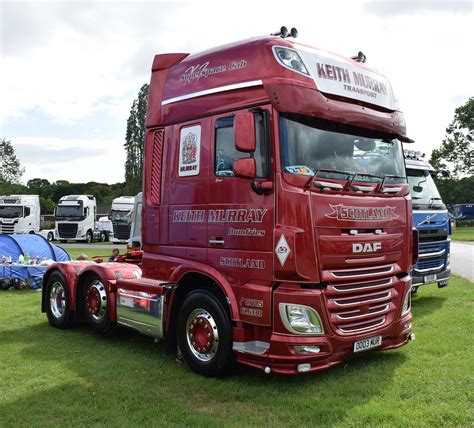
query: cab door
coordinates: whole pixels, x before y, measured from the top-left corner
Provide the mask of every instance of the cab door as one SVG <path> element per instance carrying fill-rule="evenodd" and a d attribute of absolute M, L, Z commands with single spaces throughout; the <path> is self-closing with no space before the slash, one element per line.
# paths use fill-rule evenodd
<path fill-rule="evenodd" d="M 271 280 L 273 268 L 272 264 L 274 216 L 275 204 L 272 159 L 271 134 L 271 124 L 272 116 L 270 107 L 251 110 L 254 116 L 255 128 L 256 150 L 252 153 L 238 152 L 234 143 L 234 119 L 237 112 L 213 117 L 211 124 L 213 136 L 209 178 L 208 237 L 208 263 L 226 275 L 232 284 L 240 284 L 257 280 Z M 252 156 L 256 162 L 256 177 L 252 179 L 236 177 L 233 170 L 234 160 Z M 260 189 L 263 182 L 265 189 Z"/>

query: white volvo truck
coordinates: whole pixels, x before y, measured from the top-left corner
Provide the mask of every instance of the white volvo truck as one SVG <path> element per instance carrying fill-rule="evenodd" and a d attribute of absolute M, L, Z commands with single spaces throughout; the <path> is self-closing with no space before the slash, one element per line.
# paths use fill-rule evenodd
<path fill-rule="evenodd" d="M 95 196 L 89 195 L 68 195 L 63 197 L 59 200 L 55 215 L 55 236 L 61 242 L 65 242 L 69 240 L 90 242 L 101 239 L 101 234 L 96 228 L 96 212 L 97 208 Z"/>
<path fill-rule="evenodd" d="M 0 234 L 7 234 L 38 233 L 40 229 L 40 201 L 38 195 L 12 195 L 8 196 L 0 196 Z"/>
<path fill-rule="evenodd" d="M 129 241 L 131 228 L 131 214 L 134 207 L 135 197 L 131 196 L 121 196 L 113 200 L 109 217 L 112 222 L 113 230 L 112 242 L 117 243 L 126 243 Z"/>

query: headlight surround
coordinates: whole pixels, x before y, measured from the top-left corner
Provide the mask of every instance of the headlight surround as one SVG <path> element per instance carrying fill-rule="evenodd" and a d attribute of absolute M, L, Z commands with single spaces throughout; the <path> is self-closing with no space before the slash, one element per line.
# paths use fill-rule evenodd
<path fill-rule="evenodd" d="M 403 316 L 407 314 L 410 311 L 411 307 L 411 288 L 406 294 L 406 296 L 405 296 L 402 308 L 402 312 L 401 315 Z"/>
<path fill-rule="evenodd" d="M 279 306 L 280 316 L 285 327 L 292 333 L 304 335 L 320 335 L 324 334 L 324 329 L 319 315 L 317 311 L 310 307 L 298 304 L 280 303 Z"/>
<path fill-rule="evenodd" d="M 297 51 L 289 48 L 275 46 L 273 49 L 274 55 L 277 61 L 284 67 L 307 76 L 309 76 L 309 73 L 303 61 Z"/>

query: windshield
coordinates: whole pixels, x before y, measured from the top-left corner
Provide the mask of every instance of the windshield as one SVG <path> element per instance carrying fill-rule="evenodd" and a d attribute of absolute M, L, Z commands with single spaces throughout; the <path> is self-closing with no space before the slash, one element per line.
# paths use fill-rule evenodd
<path fill-rule="evenodd" d="M 429 208 L 446 209 L 442 202 L 441 197 L 434 181 L 428 170 L 414 169 L 407 169 L 407 176 L 410 189 L 410 193 L 413 200 L 413 207 L 417 209 Z"/>
<path fill-rule="evenodd" d="M 79 219 L 83 219 L 85 218 L 84 213 L 84 211 L 81 205 L 67 206 L 62 205 L 64 206 L 58 206 L 56 211 L 56 215 L 57 219 L 63 219 L 61 220 L 71 219 L 75 220 Z"/>
<path fill-rule="evenodd" d="M 130 223 L 130 211 L 128 210 L 111 210 L 110 214 L 110 218 L 112 221 L 121 222 L 125 222 Z"/>
<path fill-rule="evenodd" d="M 23 207 L 21 206 L 0 206 L 0 218 L 16 218 L 23 217 Z"/>
<path fill-rule="evenodd" d="M 280 136 L 282 167 L 284 172 L 299 175 L 313 176 L 319 169 L 318 176 L 339 179 L 349 179 L 353 173 L 368 174 L 356 177 L 360 181 L 379 181 L 387 176 L 386 183 L 405 182 L 405 168 L 401 142 L 392 138 L 382 138 L 369 131 L 357 135 L 358 131 L 351 128 L 350 133 L 336 132 L 333 127 L 313 117 L 286 114 L 282 114 L 280 121 Z"/>

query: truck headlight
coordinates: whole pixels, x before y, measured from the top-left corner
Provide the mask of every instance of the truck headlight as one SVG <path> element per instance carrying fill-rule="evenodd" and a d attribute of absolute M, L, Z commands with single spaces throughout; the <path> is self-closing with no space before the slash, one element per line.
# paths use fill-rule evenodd
<path fill-rule="evenodd" d="M 411 290 L 409 290 L 406 294 L 403 304 L 402 309 L 402 316 L 406 315 L 410 310 L 411 308 Z"/>
<path fill-rule="evenodd" d="M 78 231 L 78 235 L 82 236 L 83 232 L 83 228 L 79 228 Z"/>
<path fill-rule="evenodd" d="M 304 63 L 296 50 L 280 47 L 274 47 L 274 54 L 278 62 L 285 67 L 302 74 L 309 76 L 309 74 L 306 68 Z"/>
<path fill-rule="evenodd" d="M 324 334 L 324 331 L 320 317 L 316 310 L 310 307 L 302 305 L 284 303 L 280 303 L 279 306 L 280 315 L 283 323 L 290 332 L 298 334 L 306 334 L 317 335 Z"/>

